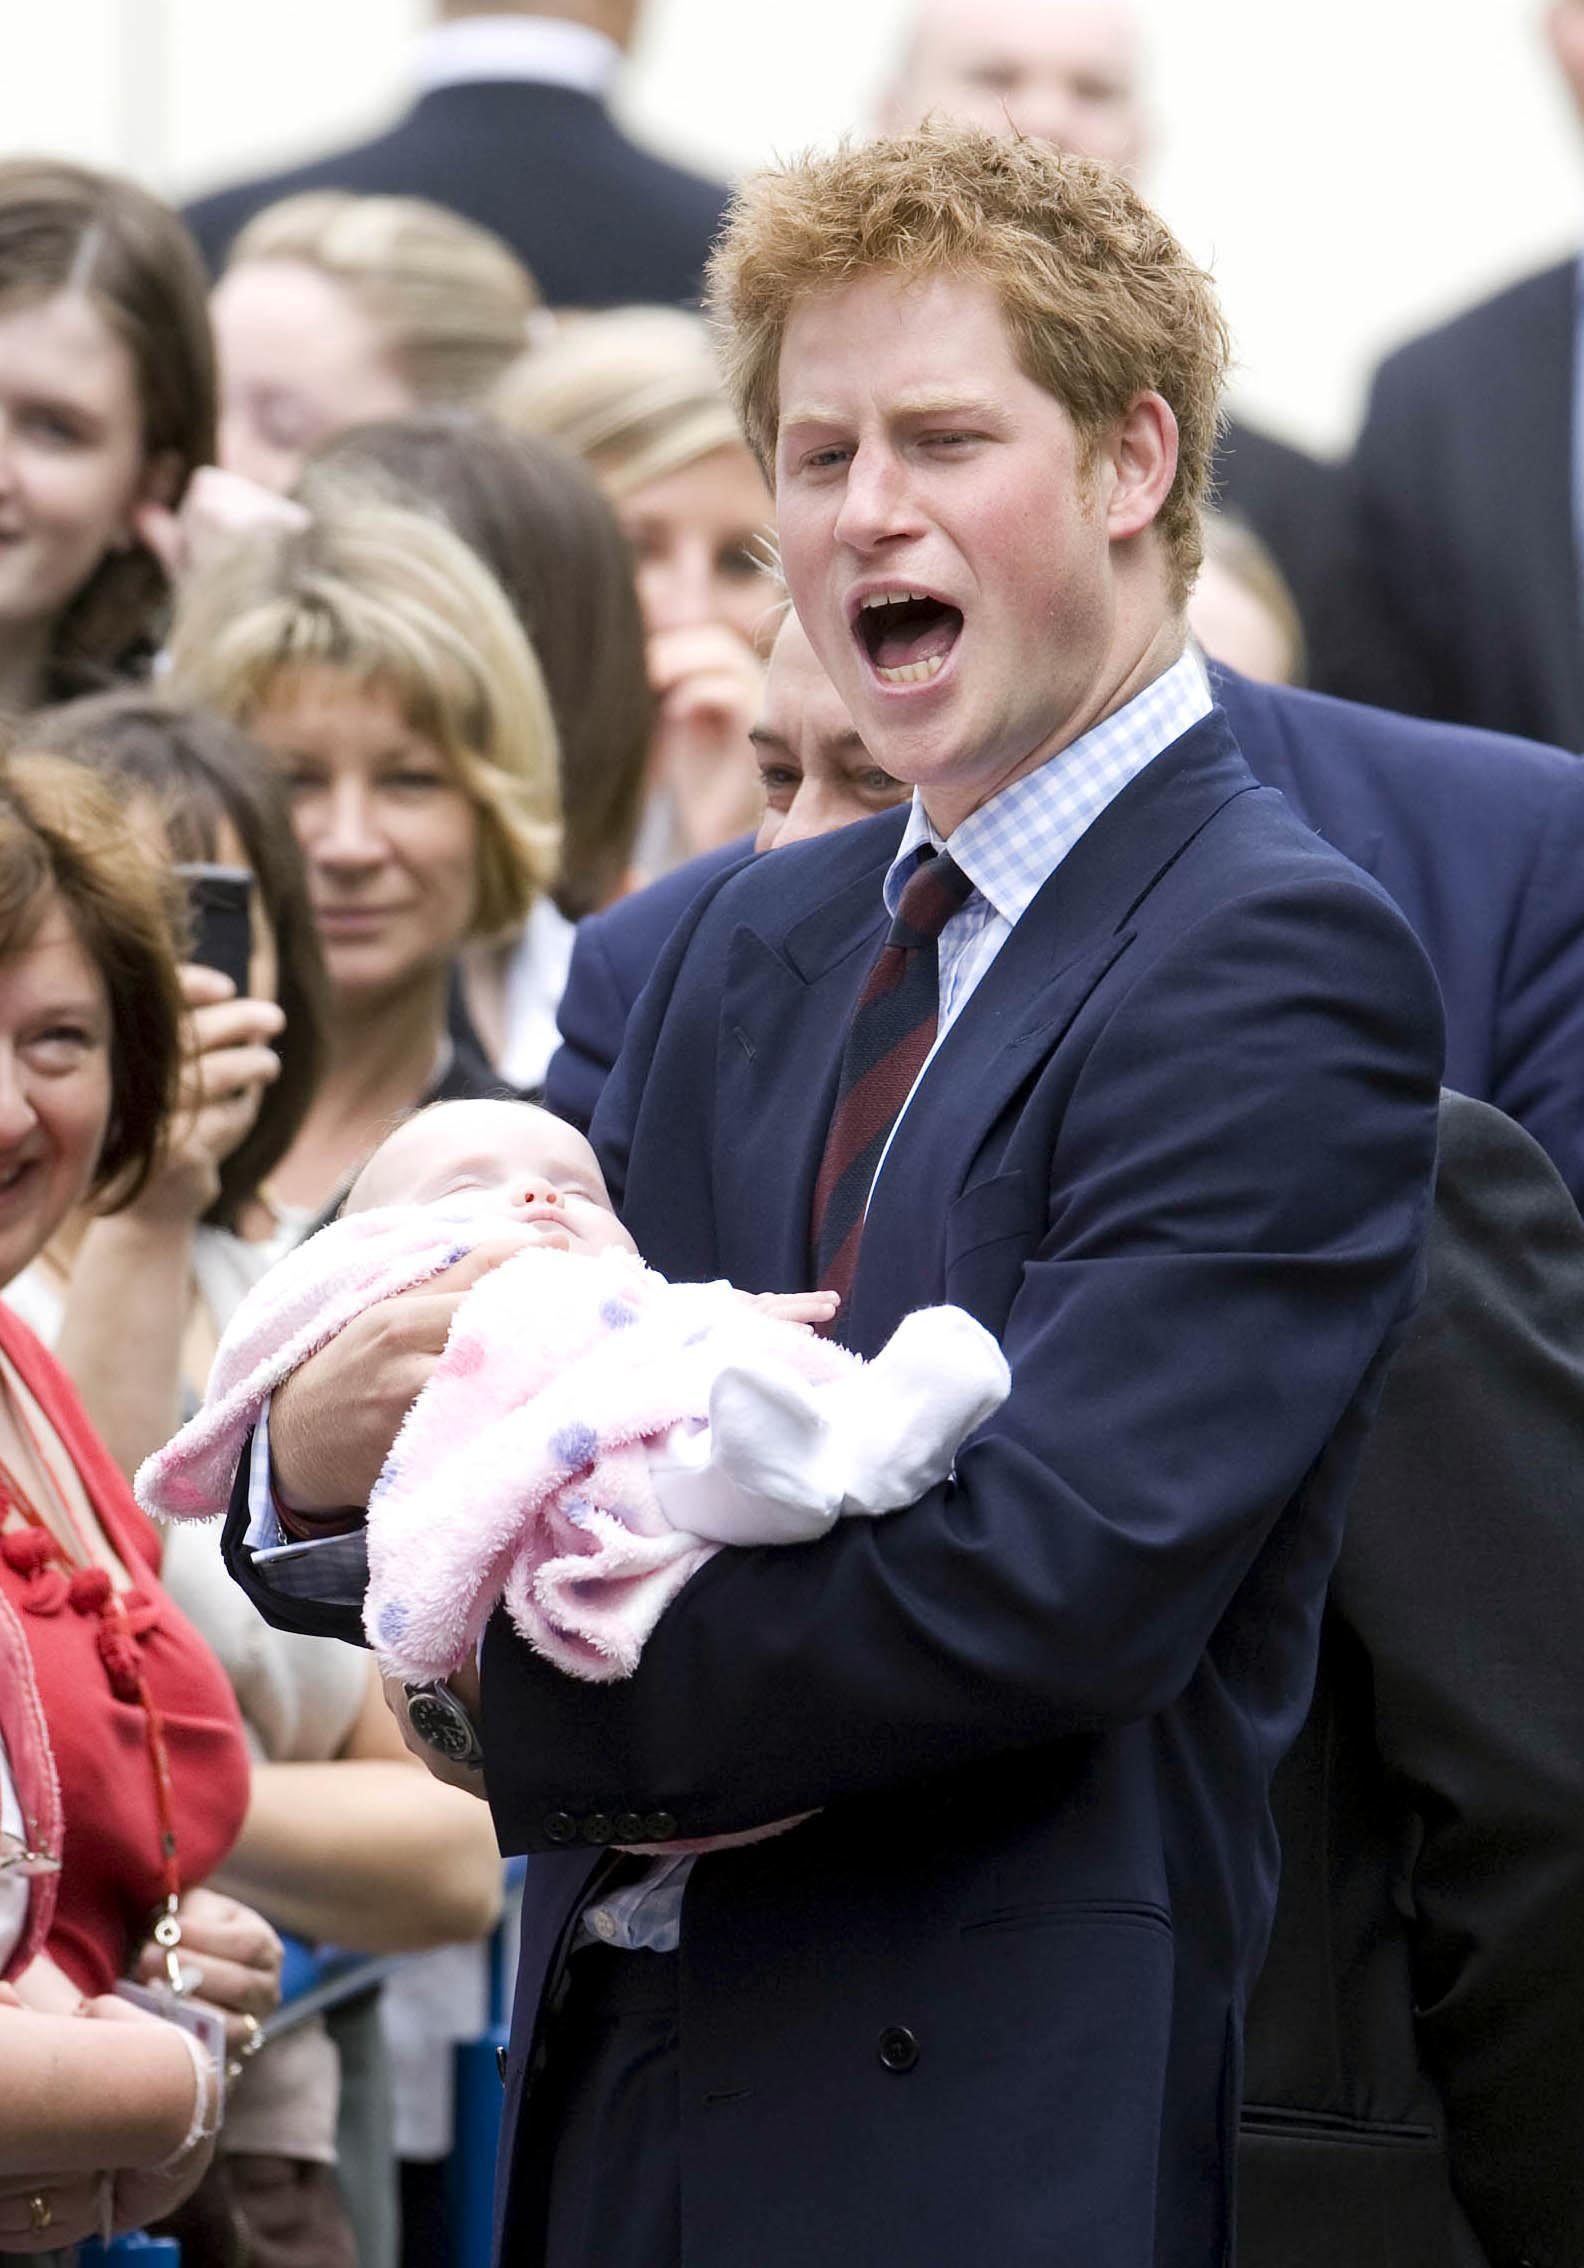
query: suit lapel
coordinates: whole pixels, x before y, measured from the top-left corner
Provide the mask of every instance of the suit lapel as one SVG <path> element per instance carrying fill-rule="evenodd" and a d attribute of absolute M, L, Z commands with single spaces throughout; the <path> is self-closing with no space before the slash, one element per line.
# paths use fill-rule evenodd
<path fill-rule="evenodd" d="M 719 1263 L 729 1279 L 749 1289 L 795 1289 L 810 1282 L 809 1230 L 813 1185 L 834 1101 L 847 1024 L 887 924 L 882 883 L 905 821 L 900 815 L 882 830 L 864 829 L 871 841 L 858 869 L 779 937 L 741 928 L 731 942 L 721 1014 L 715 1186 Z"/>

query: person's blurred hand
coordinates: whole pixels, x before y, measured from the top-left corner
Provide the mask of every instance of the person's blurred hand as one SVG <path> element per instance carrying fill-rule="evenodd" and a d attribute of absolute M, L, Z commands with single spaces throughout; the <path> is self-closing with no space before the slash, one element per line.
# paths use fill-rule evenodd
<path fill-rule="evenodd" d="M 725 624 L 707 623 L 656 632 L 647 643 L 648 672 L 658 708 L 650 746 L 650 783 L 672 797 L 681 852 L 688 856 L 726 843 L 756 825 L 761 801 L 759 777 L 748 732 L 761 711 L 765 669 L 753 649 Z"/>
<path fill-rule="evenodd" d="M 165 2218 L 191 2194 L 211 2161 L 216 2139 L 213 2135 L 183 2155 L 175 2172 L 160 2172 L 149 2169 L 123 2169 L 114 2176 L 110 2202 L 109 2224 L 116 2232 L 143 2228 Z M 157 2023 L 163 2020 L 111 1993 L 84 2001 L 81 2015 L 92 2020 L 123 2025 Z"/>
<path fill-rule="evenodd" d="M 200 1886 L 184 1893 L 177 1913 L 182 1928 L 177 1958 L 184 1975 L 194 1975 L 186 1997 L 219 2012 L 224 2017 L 228 2050 L 234 2057 L 250 2051 L 261 2020 L 279 2004 L 283 1949 L 280 1940 L 268 1922 L 249 1906 Z M 159 1986 L 167 1981 L 166 1952 L 150 1938 L 141 1951 L 132 1974 L 142 1983 Z"/>
<path fill-rule="evenodd" d="M 105 2174 L 41 2173 L 30 2175 L 0 2175 L 0 2253 L 23 2255 L 68 2249 L 88 2239 L 108 2233 L 111 2210 L 111 2177 Z"/>
<path fill-rule="evenodd" d="M 307 527 L 310 516 L 301 504 L 240 476 L 209 465 L 196 471 L 177 510 L 151 499 L 135 508 L 132 525 L 139 541 L 154 555 L 173 583 L 209 564 L 240 538 L 258 533 Z"/>
<path fill-rule="evenodd" d="M 366 1504 L 405 1416 L 442 1354 L 459 1301 L 474 1282 L 517 1252 L 540 1244 L 538 1234 L 504 1225 L 456 1263 L 418 1287 L 372 1305 L 278 1387 L 271 1398 L 269 1424 L 271 1479 L 285 1505 L 309 1516 Z"/>
<path fill-rule="evenodd" d="M 272 1044 L 284 1028 L 285 1016 L 276 1002 L 237 996 L 230 978 L 199 964 L 185 964 L 178 973 L 187 1010 L 178 1101 L 162 1160 L 130 1211 L 146 1218 L 177 1216 L 195 1221 L 208 1209 L 218 1191 L 221 1165 L 252 1129 L 266 1088 L 279 1076 L 280 1064 Z"/>

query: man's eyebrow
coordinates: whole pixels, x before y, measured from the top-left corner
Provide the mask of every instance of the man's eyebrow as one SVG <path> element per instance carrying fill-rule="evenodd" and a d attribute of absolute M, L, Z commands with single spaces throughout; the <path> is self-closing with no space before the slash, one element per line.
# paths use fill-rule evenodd
<path fill-rule="evenodd" d="M 869 752 L 856 729 L 848 728 L 826 737 L 821 743 L 822 748 L 830 755 L 847 755 L 855 752 L 869 759 Z"/>
<path fill-rule="evenodd" d="M 782 735 L 770 727 L 762 724 L 755 724 L 749 728 L 747 737 L 753 746 L 772 748 L 790 755 L 793 751 L 790 742 Z"/>
<path fill-rule="evenodd" d="M 999 418 L 1004 414 L 1001 406 L 987 395 L 942 387 L 903 393 L 894 405 L 895 412 L 903 417 L 946 416 L 957 418 Z"/>
<path fill-rule="evenodd" d="M 891 415 L 907 418 L 946 416 L 999 421 L 1005 414 L 1004 407 L 987 394 L 950 388 L 923 389 L 904 392 L 890 406 Z M 794 406 L 782 415 L 778 429 L 783 433 L 805 426 L 841 428 L 851 421 L 843 411 L 814 402 Z"/>

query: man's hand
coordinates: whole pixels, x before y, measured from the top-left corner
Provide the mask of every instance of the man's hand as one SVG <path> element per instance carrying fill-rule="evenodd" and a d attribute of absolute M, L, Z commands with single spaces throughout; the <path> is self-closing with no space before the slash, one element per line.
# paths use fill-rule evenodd
<path fill-rule="evenodd" d="M 831 1290 L 817 1290 L 808 1292 L 785 1294 L 764 1293 L 743 1295 L 763 1311 L 784 1320 L 815 1327 L 827 1325 L 834 1320 L 841 1303 L 839 1294 Z"/>
<path fill-rule="evenodd" d="M 420 1287 L 372 1305 L 274 1391 L 269 1418 L 271 1477 L 281 1501 L 302 1514 L 326 1513 L 366 1504 L 404 1418 L 443 1352 L 460 1299 L 475 1281 L 516 1253 L 542 1243 L 536 1235 L 504 1228 Z"/>

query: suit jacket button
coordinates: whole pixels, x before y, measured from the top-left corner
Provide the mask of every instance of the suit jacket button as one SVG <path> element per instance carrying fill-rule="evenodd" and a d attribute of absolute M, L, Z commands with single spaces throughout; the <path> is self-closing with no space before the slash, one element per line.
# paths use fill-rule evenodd
<path fill-rule="evenodd" d="M 904 2026 L 887 2027 L 881 2034 L 878 2043 L 879 2060 L 885 2069 L 896 2074 L 906 2073 L 918 2063 L 919 2049 L 915 2035 Z"/>
<path fill-rule="evenodd" d="M 496 2063 L 499 2082 L 504 2087 L 507 2082 L 509 2059 L 508 2048 L 505 2043 L 498 2043 L 496 2049 Z"/>
<path fill-rule="evenodd" d="M 644 1816 L 632 1811 L 624 1811 L 617 1814 L 614 1820 L 614 1840 L 620 1844 L 629 1845 L 646 1841 L 646 1822 Z"/>
<path fill-rule="evenodd" d="M 613 1822 L 607 1814 L 596 1812 L 586 1816 L 581 1823 L 580 1833 L 583 1841 L 591 1845 L 602 1846 L 610 1843 L 614 1836 Z"/>
<path fill-rule="evenodd" d="M 678 1829 L 675 1817 L 667 1811 L 658 1810 L 647 1815 L 644 1821 L 644 1840 L 654 1842 L 666 1842 L 676 1837 Z"/>
<path fill-rule="evenodd" d="M 566 1845 L 576 1842 L 578 1838 L 578 1825 L 573 1816 L 565 1811 L 554 1811 L 544 1820 L 544 1830 L 547 1840 L 556 1845 Z"/>

